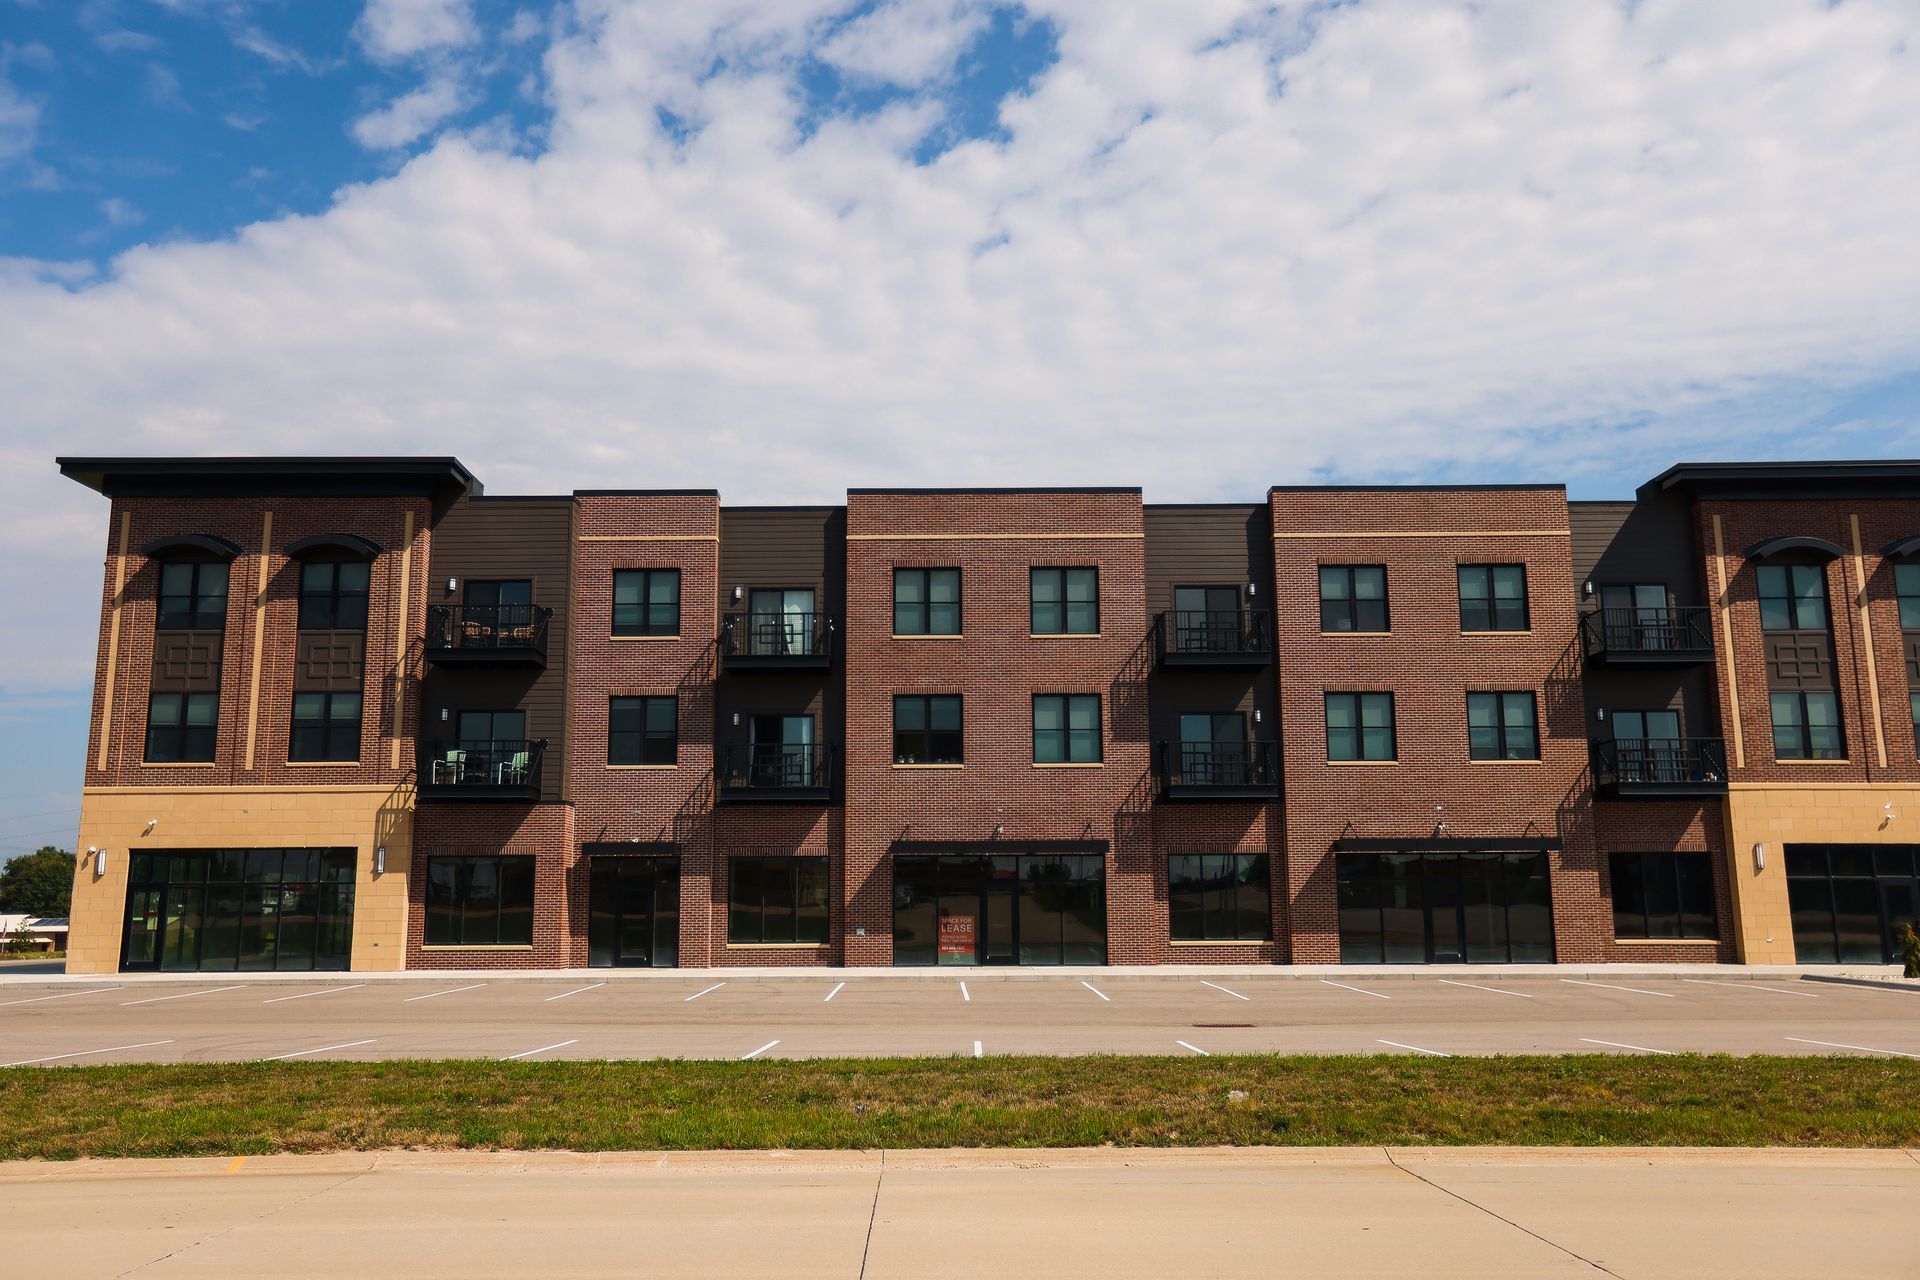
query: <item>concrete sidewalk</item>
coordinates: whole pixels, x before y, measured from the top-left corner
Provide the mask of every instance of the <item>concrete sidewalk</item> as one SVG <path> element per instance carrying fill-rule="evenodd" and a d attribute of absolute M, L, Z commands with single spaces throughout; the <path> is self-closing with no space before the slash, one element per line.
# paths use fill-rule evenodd
<path fill-rule="evenodd" d="M 62 1276 L 682 1276 L 976 1277 L 1405 1276 L 1808 1277 L 1897 1274 L 1920 1248 L 1920 1156 L 1900 1151 L 1364 1149 L 654 1153 L 414 1153 L 0 1165 L 0 1197 L 9 1257 L 57 1260 Z"/>

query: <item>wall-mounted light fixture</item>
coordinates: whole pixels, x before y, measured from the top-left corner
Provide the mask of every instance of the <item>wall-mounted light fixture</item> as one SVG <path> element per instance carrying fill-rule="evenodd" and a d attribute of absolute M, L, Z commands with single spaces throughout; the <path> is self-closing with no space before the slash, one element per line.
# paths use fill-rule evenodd
<path fill-rule="evenodd" d="M 1253 721 L 1257 724 L 1262 722 L 1262 711 L 1260 708 L 1256 707 L 1253 712 Z"/>
<path fill-rule="evenodd" d="M 1249 582 L 1247 592 L 1249 597 L 1253 597 L 1257 595 L 1257 583 L 1253 582 Z"/>
<path fill-rule="evenodd" d="M 450 595 L 454 594 L 457 588 L 457 579 L 453 577 L 449 577 L 446 581 L 446 593 Z"/>
<path fill-rule="evenodd" d="M 1607 714 L 1605 706 L 1596 707 L 1596 718 L 1603 722 L 1606 720 Z"/>
<path fill-rule="evenodd" d="M 1755 843 L 1752 848 L 1754 868 L 1756 872 L 1764 871 L 1766 866 L 1766 848 L 1764 843 Z"/>
<path fill-rule="evenodd" d="M 1590 578 L 1583 583 L 1582 591 L 1583 595 L 1590 597 L 1595 593 L 1594 584 Z"/>
<path fill-rule="evenodd" d="M 736 602 L 742 601 L 744 594 L 744 588 L 739 585 L 735 585 L 732 590 L 732 599 Z"/>
<path fill-rule="evenodd" d="M 93 849 L 95 860 L 95 875 L 103 876 L 108 872 L 109 858 L 108 850 L 104 848 Z"/>
<path fill-rule="evenodd" d="M 374 861 L 373 868 L 376 875 L 385 873 L 386 846 L 377 846 L 374 852 Z"/>
<path fill-rule="evenodd" d="M 731 721 L 732 725 L 737 727 L 740 723 L 740 715 L 737 711 L 731 714 Z"/>
<path fill-rule="evenodd" d="M 446 722 L 449 718 L 449 709 L 444 707 L 440 709 L 440 715 L 439 717 L 442 722 Z"/>

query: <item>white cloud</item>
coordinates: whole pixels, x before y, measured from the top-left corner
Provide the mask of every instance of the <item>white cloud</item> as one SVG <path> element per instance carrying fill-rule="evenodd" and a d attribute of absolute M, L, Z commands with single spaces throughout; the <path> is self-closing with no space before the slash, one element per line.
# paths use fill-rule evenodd
<path fill-rule="evenodd" d="M 469 0 L 368 0 L 354 33 L 362 45 L 377 59 L 396 60 L 472 43 L 478 35 Z"/>
<path fill-rule="evenodd" d="M 974 0 L 890 0 L 846 25 L 823 44 L 817 56 L 850 77 L 913 86 L 949 73 L 961 52 L 986 26 L 990 16 L 987 6 Z"/>
<path fill-rule="evenodd" d="M 99 209 L 110 225 L 116 228 L 124 228 L 138 225 L 145 221 L 145 215 L 135 206 L 124 198 L 112 197 L 100 202 Z"/>
<path fill-rule="evenodd" d="M 459 82 L 451 76 L 436 76 L 419 88 L 406 93 L 384 107 L 361 117 L 352 123 L 351 131 L 357 142 L 370 149 L 391 149 L 406 146 L 429 132 L 466 105 L 465 94 Z"/>
<path fill-rule="evenodd" d="M 25 97 L 1 75 L 0 78 L 0 167 L 28 156 L 33 150 L 37 136 L 40 113 L 39 106 Z"/>
<path fill-rule="evenodd" d="M 1645 0 L 1632 10 L 1608 0 L 1379 0 L 1312 13 L 1220 0 L 1151 5 L 1036 0 L 1059 30 L 1061 61 L 1000 110 L 1009 142 L 964 144 L 923 169 L 908 160 L 919 107 L 826 123 L 802 142 L 796 69 L 845 0 L 707 0 L 697 5 L 586 0 L 545 63 L 551 149 L 530 159 L 446 136 L 389 178 L 346 190 L 325 214 L 261 223 L 222 243 L 152 245 L 122 255 L 104 280 L 51 279 L 42 266 L 0 270 L 0 381 L 9 399 L 0 449 L 0 596 L 37 604 L 0 621 L 9 679 L 23 686 L 82 686 L 90 677 L 105 505 L 50 472 L 53 453 L 457 452 L 499 493 L 599 485 L 719 485 L 730 501 L 820 501 L 866 483 L 1145 483 L 1154 499 L 1257 497 L 1268 483 L 1334 478 L 1434 478 L 1462 465 L 1525 478 L 1645 477 L 1683 455 L 1826 446 L 1764 437 L 1735 408 L 1763 409 L 1777 431 L 1843 387 L 1920 365 L 1919 11 L 1904 0 Z M 975 17 L 942 8 L 947 26 L 844 57 L 878 75 L 937 74 Z M 398 145 L 441 118 L 428 102 L 361 122 L 369 146 Z M 657 127 L 661 106 L 700 126 L 682 145 Z"/>

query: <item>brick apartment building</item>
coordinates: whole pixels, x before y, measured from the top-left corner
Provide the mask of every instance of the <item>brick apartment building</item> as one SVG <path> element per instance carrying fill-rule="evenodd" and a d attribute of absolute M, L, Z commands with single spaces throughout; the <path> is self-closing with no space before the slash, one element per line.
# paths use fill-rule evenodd
<path fill-rule="evenodd" d="M 713 490 L 584 490 L 562 495 L 493 497 L 453 458 L 65 459 L 61 471 L 111 500 L 68 967 L 76 971 L 649 966 L 1712 961 L 1884 962 L 1920 900 L 1920 462 L 1674 466 L 1623 502 L 1569 502 L 1558 485 L 1275 488 L 1252 504 L 1145 504 L 1138 489 L 853 490 L 843 506 L 728 507 Z"/>

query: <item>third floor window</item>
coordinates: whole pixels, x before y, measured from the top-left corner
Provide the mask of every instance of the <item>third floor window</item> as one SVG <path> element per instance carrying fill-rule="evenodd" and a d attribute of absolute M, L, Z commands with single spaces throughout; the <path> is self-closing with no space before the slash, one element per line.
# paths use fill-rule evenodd
<path fill-rule="evenodd" d="M 1384 633 L 1389 630 L 1386 571 L 1383 565 L 1321 565 L 1319 569 L 1320 628 L 1322 632 Z"/>
<path fill-rule="evenodd" d="M 1894 570 L 1901 628 L 1908 631 L 1920 631 L 1920 564 L 1897 564 Z"/>
<path fill-rule="evenodd" d="M 160 584 L 156 627 L 161 630 L 214 630 L 223 629 L 226 611 L 229 565 L 224 562 L 196 562 L 168 561 L 160 566 Z"/>
<path fill-rule="evenodd" d="M 957 568 L 896 568 L 893 572 L 893 634 L 898 635 L 960 635 L 962 628 L 961 603 L 961 571 Z"/>
<path fill-rule="evenodd" d="M 1099 630 L 1098 569 L 1090 568 L 1033 568 L 1030 577 L 1030 631 L 1037 635 L 1078 634 L 1096 634 Z"/>
<path fill-rule="evenodd" d="M 306 561 L 301 569 L 298 626 L 299 630 L 364 630 L 367 622 L 370 568 L 366 561 Z"/>
<path fill-rule="evenodd" d="M 1540 755 L 1535 697 L 1532 692 L 1472 692 L 1467 695 L 1470 758 L 1474 760 L 1538 760 Z"/>
<path fill-rule="evenodd" d="M 1460 624 L 1462 632 L 1523 632 L 1529 629 L 1526 571 L 1524 565 L 1458 565 L 1458 581 Z"/>
<path fill-rule="evenodd" d="M 613 605 L 611 633 L 615 636 L 677 636 L 680 629 L 680 598 L 681 574 L 679 569 L 634 569 L 615 571 L 613 575 Z"/>
<path fill-rule="evenodd" d="M 1756 570 L 1762 627 L 1766 631 L 1825 630 L 1827 626 L 1826 588 L 1824 566 L 1797 563 L 1793 565 L 1760 565 Z"/>
<path fill-rule="evenodd" d="M 1099 763 L 1102 759 L 1102 741 L 1100 700 L 1098 695 L 1036 695 L 1033 699 L 1033 760 L 1037 763 Z"/>

